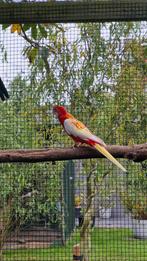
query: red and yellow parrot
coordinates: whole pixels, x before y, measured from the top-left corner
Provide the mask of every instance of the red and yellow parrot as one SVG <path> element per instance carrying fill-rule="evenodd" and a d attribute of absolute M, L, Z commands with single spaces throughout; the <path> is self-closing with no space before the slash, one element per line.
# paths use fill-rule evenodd
<path fill-rule="evenodd" d="M 96 136 L 81 122 L 77 120 L 74 116 L 67 112 L 66 108 L 62 106 L 55 105 L 53 108 L 53 113 L 57 116 L 65 131 L 74 141 L 76 146 L 77 146 L 84 143 L 89 145 L 95 148 L 118 167 L 125 172 L 126 172 L 126 169 L 106 150 L 106 144 L 100 138 Z"/>

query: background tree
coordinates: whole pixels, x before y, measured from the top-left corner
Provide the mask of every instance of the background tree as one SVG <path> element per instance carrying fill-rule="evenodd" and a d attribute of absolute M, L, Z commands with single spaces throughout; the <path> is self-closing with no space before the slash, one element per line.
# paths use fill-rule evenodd
<path fill-rule="evenodd" d="M 145 71 L 143 63 L 143 53 L 141 45 L 144 40 L 144 36 L 141 29 L 142 24 L 137 22 L 133 23 L 128 23 L 108 23 L 102 24 L 92 23 L 75 25 L 74 30 L 68 25 L 55 24 L 19 25 L 15 25 L 11 26 L 11 32 L 18 32 L 20 37 L 24 38 L 26 42 L 24 49 L 23 54 L 29 61 L 30 71 L 27 78 L 22 79 L 20 76 L 11 83 L 12 96 L 12 100 L 8 105 L 10 109 L 9 122 L 5 112 L 3 120 L 5 123 L 4 137 L 8 132 L 10 138 L 7 143 L 2 141 L 4 146 L 19 148 L 37 148 L 47 146 L 64 146 L 72 144 L 62 132 L 56 121 L 53 120 L 51 111 L 52 105 L 56 103 L 66 105 L 76 117 L 82 120 L 99 136 L 107 143 L 119 144 L 128 144 L 144 142 L 145 138 L 144 128 L 145 124 L 145 114 L 144 102 L 145 96 L 143 84 Z M 112 193 L 116 184 L 114 181 L 115 174 L 113 166 L 109 165 L 106 160 L 97 161 L 93 159 L 93 165 L 97 168 L 96 183 L 102 182 L 104 176 L 109 175 L 108 181 L 114 184 L 108 194 Z M 91 161 L 83 161 L 83 167 L 81 172 L 88 174 L 91 169 Z M 55 181 L 58 185 L 59 169 L 63 167 L 62 163 L 58 163 L 54 168 L 56 174 Z M 138 171 L 134 164 L 128 163 L 129 174 L 135 169 Z M 72 40 L 68 33 L 73 31 L 77 30 L 77 36 Z M 42 175 L 39 180 L 43 184 L 42 191 L 46 190 Z M 21 172 L 25 182 L 28 182 L 24 171 Z M 43 165 L 38 165 L 37 170 L 40 174 Z M 33 173 L 31 172 L 31 184 L 34 182 Z M 35 195 L 39 203 L 39 196 L 41 193 Z M 14 132 L 11 133 L 12 127 L 16 134 L 14 139 Z M 49 176 L 52 172 L 52 166 L 50 166 L 50 171 Z M 117 182 L 118 186 L 123 183 Z M 38 191 L 34 185 L 33 189 Z M 33 219 L 33 216 L 27 218 Z M 23 133 L 20 129 L 24 129 Z M 102 192 L 104 191 L 101 185 Z"/>

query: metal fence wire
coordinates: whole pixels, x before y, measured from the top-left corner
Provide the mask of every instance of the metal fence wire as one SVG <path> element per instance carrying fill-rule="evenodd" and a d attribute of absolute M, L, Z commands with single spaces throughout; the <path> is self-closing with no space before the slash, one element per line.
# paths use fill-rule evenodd
<path fill-rule="evenodd" d="M 147 113 L 146 106 L 147 76 L 147 5 L 146 1 L 58 1 L 40 1 L 1 1 L 0 6 L 0 101 L 0 230 L 0 260 L 9 261 L 42 261 L 63 261 L 68 260 L 97 261 L 101 260 L 147 261 L 147 167 L 144 154 L 143 158 L 138 158 L 136 162 L 127 159 L 127 149 L 139 143 L 146 154 L 146 146 L 145 142 Z M 123 144 L 126 151 L 125 157 L 117 160 L 127 169 L 126 173 L 105 158 L 92 158 L 82 159 L 82 153 L 77 160 L 68 156 L 71 153 L 87 151 L 89 147 L 73 148 L 74 143 L 64 130 L 59 121 L 53 113 L 53 105 L 63 106 L 75 117 L 86 125 L 90 131 L 110 145 L 109 149 L 113 148 L 122 149 Z M 54 153 L 53 161 L 34 160 L 36 150 L 40 152 L 39 156 L 50 147 Z M 61 148 L 66 160 L 56 160 L 57 155 L 61 153 Z M 82 134 L 83 128 L 76 121 L 76 129 Z M 25 162 L 25 157 L 21 158 L 23 154 L 28 152 L 29 162 Z M 17 156 L 17 160 L 12 163 L 12 158 Z"/>

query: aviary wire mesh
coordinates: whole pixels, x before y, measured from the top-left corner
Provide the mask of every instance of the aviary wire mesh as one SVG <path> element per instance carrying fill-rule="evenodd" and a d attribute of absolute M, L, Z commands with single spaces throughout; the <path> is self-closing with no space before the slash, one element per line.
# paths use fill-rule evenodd
<path fill-rule="evenodd" d="M 0 103 L 0 150 L 30 149 L 30 150 L 50 148 L 64 148 L 73 146 L 73 142 L 64 132 L 57 119 L 53 116 L 52 109 L 54 104 L 64 105 L 74 116 L 86 124 L 94 134 L 103 139 L 106 144 L 122 145 L 145 144 L 146 124 L 147 53 L 147 24 L 145 17 L 145 1 L 140 1 L 135 3 L 124 1 L 128 8 L 122 8 L 123 1 L 116 7 L 115 1 L 92 1 L 66 1 L 72 5 L 64 7 L 65 1 L 43 1 L 47 4 L 43 12 L 42 3 L 21 3 L 23 7 L 19 4 L 1 3 L 0 20 L 2 24 L 0 28 L 0 76 L 9 93 L 10 98 L 6 101 Z M 51 261 L 80 260 L 86 261 L 107 260 L 143 261 L 147 260 L 147 175 L 146 162 L 135 163 L 128 160 L 118 159 L 127 170 L 125 174 L 106 159 L 78 160 L 40 163 L 0 163 L 0 260 L 25 260 Z M 99 8 L 100 17 L 96 16 L 98 9 L 96 3 L 100 3 Z M 48 4 L 53 12 L 47 12 Z M 34 24 L 33 19 L 38 19 Z"/>

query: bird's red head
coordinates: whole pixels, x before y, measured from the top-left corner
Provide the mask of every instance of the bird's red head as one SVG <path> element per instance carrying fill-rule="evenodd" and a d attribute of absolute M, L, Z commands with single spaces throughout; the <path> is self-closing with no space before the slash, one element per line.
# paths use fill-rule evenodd
<path fill-rule="evenodd" d="M 56 105 L 54 106 L 53 107 L 53 113 L 57 115 L 58 116 L 65 115 L 67 112 L 66 108 L 63 106 Z"/>

